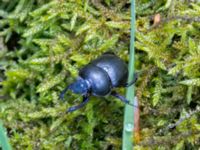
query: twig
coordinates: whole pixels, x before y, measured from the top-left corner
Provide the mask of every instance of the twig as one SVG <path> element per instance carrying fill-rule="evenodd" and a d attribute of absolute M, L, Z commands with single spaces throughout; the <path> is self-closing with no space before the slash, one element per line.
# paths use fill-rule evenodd
<path fill-rule="evenodd" d="M 166 18 L 162 18 L 162 16 L 160 16 L 160 21 L 155 24 L 154 24 L 147 30 L 150 31 L 158 27 L 162 24 L 166 23 L 173 20 L 178 20 L 178 19 L 190 22 L 200 22 L 200 17 L 196 17 L 182 16 L 174 16 Z M 156 15 L 150 16 L 150 20 L 154 20 L 154 17 L 159 14 L 154 14 Z"/>
<path fill-rule="evenodd" d="M 200 132 L 199 131 L 193 132 L 195 131 L 187 131 L 189 132 L 184 132 L 177 135 L 173 136 L 164 137 L 160 136 L 148 138 L 148 139 L 143 141 L 138 144 L 138 145 L 142 146 L 146 146 L 151 147 L 157 146 L 159 145 L 168 146 L 172 144 L 177 144 L 178 142 L 179 141 L 187 138 L 188 137 L 200 134 Z"/>
<path fill-rule="evenodd" d="M 169 124 L 167 127 L 167 130 L 174 128 L 180 124 L 185 120 L 189 118 L 193 115 L 199 112 L 200 112 L 200 106 L 197 106 L 196 110 L 189 112 L 191 113 L 186 114 L 186 116 L 180 118 L 177 122 L 173 124 Z"/>

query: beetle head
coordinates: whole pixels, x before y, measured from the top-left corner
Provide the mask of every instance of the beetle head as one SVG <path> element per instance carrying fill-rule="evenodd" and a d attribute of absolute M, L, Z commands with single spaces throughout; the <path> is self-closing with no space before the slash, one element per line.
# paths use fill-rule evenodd
<path fill-rule="evenodd" d="M 89 89 L 89 85 L 87 83 L 83 78 L 79 77 L 78 77 L 76 81 L 69 85 L 69 89 L 73 92 L 77 94 L 83 94 L 83 95 L 87 93 Z"/>

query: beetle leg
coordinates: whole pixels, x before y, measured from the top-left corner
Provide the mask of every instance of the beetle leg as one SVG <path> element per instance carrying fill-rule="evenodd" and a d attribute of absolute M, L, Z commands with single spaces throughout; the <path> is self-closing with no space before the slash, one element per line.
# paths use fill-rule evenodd
<path fill-rule="evenodd" d="M 134 78 L 130 83 L 126 83 L 125 86 L 126 87 L 128 87 L 132 85 L 137 81 L 138 77 L 138 73 L 134 73 Z"/>
<path fill-rule="evenodd" d="M 72 112 L 83 107 L 89 100 L 89 96 L 88 95 L 84 95 L 83 98 L 83 102 L 76 106 L 71 107 L 66 111 L 68 112 Z"/>
<path fill-rule="evenodd" d="M 118 94 L 117 92 L 113 91 L 112 90 L 111 95 L 119 99 L 123 102 L 129 105 L 137 108 L 137 106 L 133 104 L 132 104 L 123 96 Z"/>
<path fill-rule="evenodd" d="M 59 97 L 59 99 L 63 100 L 64 99 L 64 95 L 67 91 L 69 88 L 69 86 L 67 86 L 61 93 Z"/>

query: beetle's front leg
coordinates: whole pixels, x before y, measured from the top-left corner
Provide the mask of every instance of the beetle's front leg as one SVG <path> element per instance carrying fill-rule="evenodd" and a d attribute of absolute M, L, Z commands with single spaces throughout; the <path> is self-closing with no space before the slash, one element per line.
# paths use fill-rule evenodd
<path fill-rule="evenodd" d="M 66 111 L 68 112 L 72 112 L 83 107 L 89 100 L 89 96 L 87 95 L 83 95 L 83 102 L 80 104 L 76 106 L 71 107 Z"/>
<path fill-rule="evenodd" d="M 118 94 L 117 92 L 113 91 L 112 90 L 111 95 L 119 99 L 123 102 L 129 105 L 137 108 L 137 106 L 133 104 L 132 104 L 123 96 Z"/>
<path fill-rule="evenodd" d="M 69 86 L 67 86 L 61 93 L 59 97 L 59 99 L 63 100 L 64 99 L 64 95 L 67 91 L 69 88 Z"/>

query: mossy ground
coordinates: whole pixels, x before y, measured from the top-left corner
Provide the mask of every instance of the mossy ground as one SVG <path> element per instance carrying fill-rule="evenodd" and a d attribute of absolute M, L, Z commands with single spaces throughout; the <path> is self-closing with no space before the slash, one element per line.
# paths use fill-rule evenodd
<path fill-rule="evenodd" d="M 66 94 L 64 102 L 59 100 L 59 93 L 76 78 L 79 68 L 104 52 L 111 50 L 128 62 L 130 31 L 130 2 L 125 0 L 31 0 L 0 0 L 0 7 L 0 101 L 0 117 L 5 126 L 13 148 L 18 149 L 79 149 L 83 150 L 104 149 L 121 149 L 121 144 L 123 121 L 123 112 L 124 104 L 110 97 L 102 98 L 92 97 L 90 102 L 82 109 L 70 114 L 65 113 L 67 108 L 81 102 L 81 97 L 70 92 Z M 140 125 L 141 133 L 141 141 L 135 144 L 135 149 L 197 149 L 200 145 L 199 99 L 200 91 L 200 5 L 198 1 L 170 0 L 136 0 L 136 47 L 135 66 L 137 71 L 141 72 L 136 87 L 136 94 L 140 103 L 141 121 Z M 152 23 L 154 14 L 161 14 L 161 20 L 156 24 Z M 119 93 L 124 93 L 124 89 L 119 89 Z"/>

